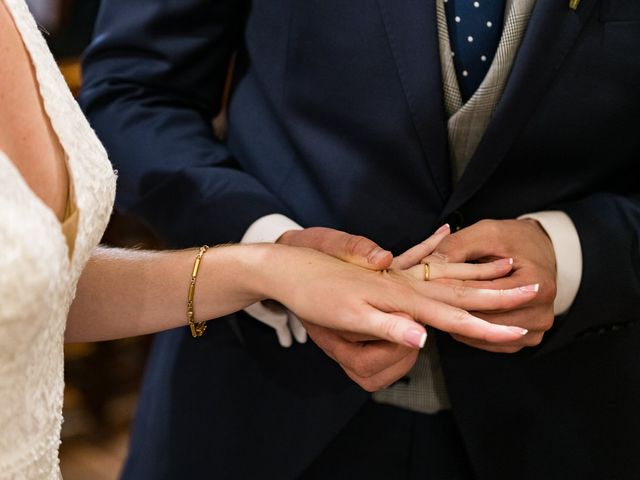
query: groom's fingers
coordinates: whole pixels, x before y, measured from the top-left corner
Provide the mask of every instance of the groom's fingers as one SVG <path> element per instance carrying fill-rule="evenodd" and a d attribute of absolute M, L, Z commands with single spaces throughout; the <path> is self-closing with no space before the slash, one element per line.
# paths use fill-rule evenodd
<path fill-rule="evenodd" d="M 350 342 L 343 337 L 342 333 L 313 325 L 307 325 L 308 331 L 311 338 L 327 355 L 338 363 L 349 377 L 361 387 L 370 392 L 376 391 L 388 386 L 404 376 L 413 366 L 417 358 L 418 350 L 386 341 L 358 342 Z"/>
<path fill-rule="evenodd" d="M 457 341 L 465 344 L 473 348 L 488 351 L 494 353 L 505 353 L 509 354 L 516 353 L 521 350 L 525 346 L 501 345 L 496 345 L 474 340 L 467 337 L 452 334 L 451 336 Z"/>
<path fill-rule="evenodd" d="M 307 329 L 310 337 L 326 354 L 340 365 L 350 378 L 367 391 L 376 391 L 389 385 L 405 375 L 412 367 L 418 355 L 418 350 L 386 341 L 360 342 L 353 342 L 346 340 L 341 332 L 310 324 L 306 324 Z"/>
<path fill-rule="evenodd" d="M 336 342 L 333 352 L 336 358 L 338 358 L 341 365 L 362 379 L 374 377 L 386 370 L 396 365 L 409 355 L 418 352 L 417 350 L 390 342 L 384 341 L 380 341 L 357 343 L 351 343 L 346 342 Z"/>
<path fill-rule="evenodd" d="M 313 341 L 329 356 L 337 362 L 355 372 L 362 377 L 371 376 L 397 362 L 409 352 L 412 348 L 387 341 L 353 342 L 346 339 L 341 332 L 309 323 L 305 323 L 308 332 Z"/>
<path fill-rule="evenodd" d="M 277 243 L 293 246 L 311 248 L 344 261 L 372 270 L 384 270 L 390 267 L 393 257 L 391 253 L 365 237 L 354 235 L 334 229 L 319 227 L 313 227 L 302 230 L 293 230 L 286 232 L 278 239 Z"/>
<path fill-rule="evenodd" d="M 496 353 L 516 353 L 526 347 L 531 347 L 539 345 L 543 338 L 544 332 L 530 332 L 522 338 L 522 342 L 512 342 L 504 344 L 493 344 L 486 342 L 476 340 L 471 338 L 453 334 L 451 336 L 456 340 L 475 348 Z"/>
<path fill-rule="evenodd" d="M 550 305 L 545 308 L 534 306 L 503 313 L 478 313 L 477 315 L 481 317 L 485 320 L 495 324 L 512 324 L 525 326 L 529 330 L 528 334 L 516 341 L 498 345 L 491 344 L 463 336 L 459 335 L 451 335 L 457 340 L 470 346 L 488 351 L 506 353 L 513 353 L 518 351 L 525 347 L 531 347 L 539 345 L 542 341 L 545 334 L 553 325 L 553 309 Z"/>
<path fill-rule="evenodd" d="M 414 350 L 410 350 L 407 354 L 395 363 L 391 365 L 372 376 L 366 377 L 360 376 L 354 371 L 342 366 L 346 374 L 355 382 L 368 392 L 375 392 L 391 385 L 403 377 L 409 372 L 416 362 L 418 353 Z"/>
<path fill-rule="evenodd" d="M 344 339 L 349 342 L 367 342 L 380 340 L 379 337 L 375 337 L 375 336 L 358 333 L 344 331 L 340 331 L 340 336 Z"/>

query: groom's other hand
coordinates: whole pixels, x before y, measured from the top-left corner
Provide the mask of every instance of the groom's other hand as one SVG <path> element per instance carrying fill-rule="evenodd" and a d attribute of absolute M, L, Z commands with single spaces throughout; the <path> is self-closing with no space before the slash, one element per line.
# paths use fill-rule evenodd
<path fill-rule="evenodd" d="M 383 340 L 368 338 L 359 335 L 338 331 L 313 324 L 300 319 L 312 340 L 331 358 L 336 361 L 350 378 L 365 390 L 372 392 L 388 386 L 403 376 L 413 367 L 418 355 L 418 350 Z M 385 250 L 367 238 L 324 227 L 313 227 L 301 230 L 292 230 L 284 233 L 276 243 L 293 246 L 311 248 L 353 264 L 372 270 L 380 271 L 389 268 L 393 260 L 391 252 Z"/>
<path fill-rule="evenodd" d="M 513 270 L 510 276 L 488 281 L 466 281 L 444 280 L 449 283 L 462 284 L 469 287 L 500 289 L 504 290 L 524 285 L 539 284 L 539 292 L 526 303 L 515 308 L 496 312 L 471 312 L 475 315 L 492 323 L 518 326 L 526 329 L 530 332 L 516 342 L 509 344 L 495 345 L 453 334 L 454 338 L 473 347 L 495 352 L 514 353 L 525 347 L 539 345 L 545 333 L 554 325 L 554 301 L 556 294 L 556 260 L 553 246 L 548 236 L 537 221 L 529 219 L 520 220 L 484 220 L 450 235 L 441 242 L 434 253 L 424 260 L 428 262 L 456 262 L 489 261 L 499 258 L 514 258 Z"/>
<path fill-rule="evenodd" d="M 407 374 L 416 362 L 419 350 L 383 340 L 369 339 L 359 336 L 322 327 L 302 321 L 308 333 L 315 343 L 331 358 L 336 361 L 349 377 L 362 388 L 369 392 L 375 392 L 392 384 Z M 395 315 L 404 315 L 399 312 Z"/>

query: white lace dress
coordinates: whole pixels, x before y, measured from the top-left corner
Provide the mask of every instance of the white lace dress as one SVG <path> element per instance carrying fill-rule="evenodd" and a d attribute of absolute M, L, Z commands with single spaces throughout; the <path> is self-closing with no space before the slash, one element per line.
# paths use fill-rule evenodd
<path fill-rule="evenodd" d="M 57 217 L 30 189 L 10 160 L 0 151 L 0 479 L 56 479 L 60 477 L 58 454 L 61 427 L 64 380 L 63 375 L 63 339 L 67 315 L 82 270 L 101 237 L 110 216 L 115 190 L 115 176 L 104 150 L 68 89 L 43 38 L 23 0 L 0 0 L 4 2 L 15 22 L 32 60 L 46 111 L 67 157 L 69 175 L 75 194 L 75 204 L 79 211 L 78 231 L 71 259 L 66 240 Z"/>

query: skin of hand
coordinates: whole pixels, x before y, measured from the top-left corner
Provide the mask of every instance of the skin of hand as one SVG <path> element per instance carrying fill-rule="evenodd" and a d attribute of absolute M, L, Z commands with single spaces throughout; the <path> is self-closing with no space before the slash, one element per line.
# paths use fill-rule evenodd
<path fill-rule="evenodd" d="M 526 303 L 499 311 L 474 311 L 474 315 L 496 324 L 517 325 L 527 329 L 529 333 L 513 342 L 508 344 L 497 345 L 453 333 L 455 339 L 474 347 L 492 352 L 515 353 L 528 346 L 537 346 L 542 342 L 544 334 L 553 326 L 554 320 L 553 304 L 556 294 L 556 261 L 553 246 L 548 236 L 537 221 L 529 219 L 521 220 L 484 220 L 450 235 L 442 241 L 431 255 L 422 260 L 431 266 L 473 261 L 484 262 L 503 257 L 513 258 L 513 270 L 509 276 L 487 280 L 466 280 L 442 279 L 434 281 L 462 287 L 488 288 L 495 289 L 510 289 L 519 285 L 539 286 L 539 292 Z"/>
<path fill-rule="evenodd" d="M 484 325 L 469 326 L 466 310 L 480 304 L 490 311 L 508 308 L 529 300 L 535 293 L 517 288 L 505 294 L 485 289 L 476 290 L 433 282 L 423 282 L 424 266 L 414 265 L 434 250 L 438 243 L 449 234 L 448 226 L 444 226 L 433 236 L 394 260 L 390 254 L 368 239 L 329 229 L 319 228 L 288 232 L 279 239 L 278 243 L 317 249 L 335 257 L 355 264 L 370 270 L 368 279 L 360 284 L 351 280 L 340 286 L 336 273 L 316 271 L 316 277 L 335 278 L 332 290 L 322 297 L 327 300 L 320 307 L 311 303 L 306 311 L 296 309 L 295 300 L 272 297 L 282 301 L 301 318 L 311 338 L 326 354 L 340 364 L 350 378 L 367 391 L 376 391 L 389 385 L 403 376 L 411 369 L 417 357 L 416 345 L 400 341 L 389 333 L 401 326 L 406 329 L 411 318 L 447 331 L 462 329 L 473 332 L 472 336 L 483 342 L 512 343 L 524 333 L 513 335 L 513 330 L 505 337 L 484 331 Z M 457 273 L 462 278 L 490 279 L 508 274 L 512 266 L 508 258 L 485 265 L 443 265 L 440 274 L 452 276 Z M 350 299 L 369 298 L 372 306 L 391 315 L 384 317 L 388 324 L 379 331 L 388 332 L 383 335 L 363 331 L 363 325 L 369 324 L 363 316 L 366 312 L 356 305 L 347 315 L 352 317 L 350 326 L 341 312 Z M 309 319 L 318 316 L 319 311 L 335 318 L 336 326 L 332 327 L 328 319 L 321 322 Z M 387 280 L 383 287 L 376 286 L 375 278 Z M 299 276 L 297 284 L 308 286 Z M 406 271 L 384 270 L 389 267 Z M 346 298 L 341 298 L 341 294 L 348 294 Z"/>

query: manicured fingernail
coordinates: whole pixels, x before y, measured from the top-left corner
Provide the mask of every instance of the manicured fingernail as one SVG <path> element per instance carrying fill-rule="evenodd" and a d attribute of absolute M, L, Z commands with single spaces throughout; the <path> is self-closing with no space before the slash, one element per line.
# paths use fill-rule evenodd
<path fill-rule="evenodd" d="M 375 264 L 382 260 L 385 256 L 390 255 L 390 252 L 381 248 L 379 248 L 375 250 L 368 256 L 368 262 L 371 264 Z"/>
<path fill-rule="evenodd" d="M 518 335 L 525 336 L 528 332 L 528 330 L 523 328 L 512 326 L 506 326 L 505 328 L 510 331 L 510 332 L 520 334 Z"/>
<path fill-rule="evenodd" d="M 427 338 L 427 333 L 424 331 L 416 329 L 412 329 L 404 332 L 404 340 L 407 345 L 414 348 L 423 348 L 426 342 Z"/>
<path fill-rule="evenodd" d="M 505 258 L 501 259 L 494 261 L 494 264 L 498 266 L 502 266 L 513 265 L 513 258 Z"/>
<path fill-rule="evenodd" d="M 532 284 L 520 287 L 519 288 L 520 291 L 524 293 L 537 292 L 539 291 L 540 286 L 537 282 L 536 284 Z"/>
<path fill-rule="evenodd" d="M 439 228 L 434 234 L 436 235 L 450 230 L 450 228 L 449 224 L 445 224 Z"/>

